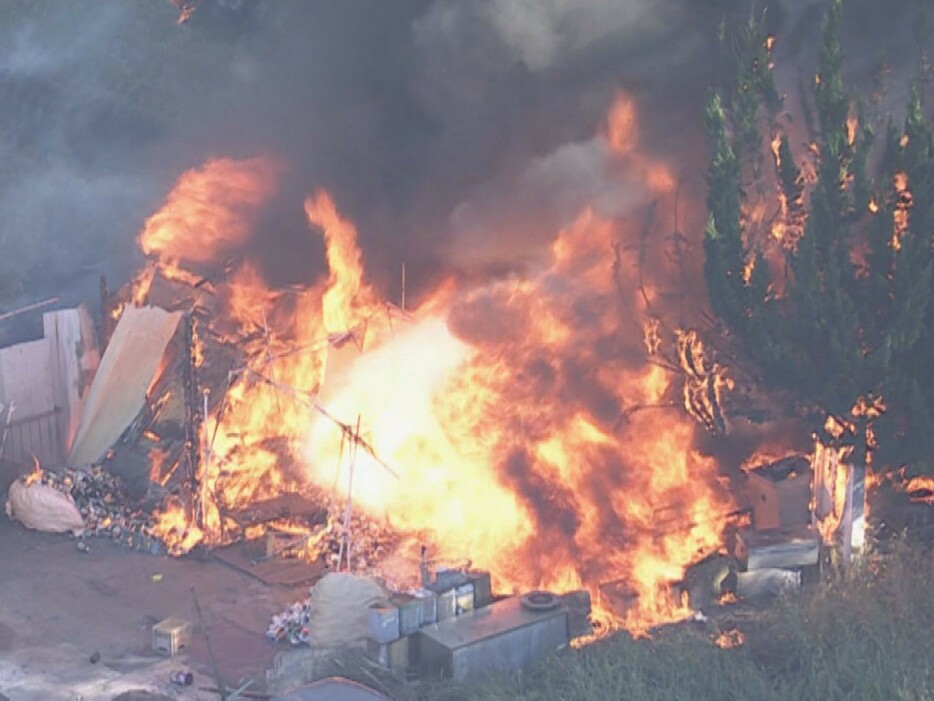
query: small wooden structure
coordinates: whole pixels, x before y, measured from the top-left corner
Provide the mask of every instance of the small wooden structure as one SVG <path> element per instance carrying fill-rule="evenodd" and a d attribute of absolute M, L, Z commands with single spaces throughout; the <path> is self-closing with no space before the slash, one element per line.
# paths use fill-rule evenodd
<path fill-rule="evenodd" d="M 43 315 L 44 337 L 0 349 L 0 431 L 3 435 L 3 458 L 14 462 L 29 464 L 34 458 L 45 466 L 59 466 L 65 461 L 89 387 L 100 361 L 100 356 L 95 329 L 89 314 L 84 305 L 76 308 L 48 312 Z"/>

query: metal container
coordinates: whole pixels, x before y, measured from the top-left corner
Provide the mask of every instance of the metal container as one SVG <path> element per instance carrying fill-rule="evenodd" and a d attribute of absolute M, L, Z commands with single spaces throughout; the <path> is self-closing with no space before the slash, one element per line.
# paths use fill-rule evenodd
<path fill-rule="evenodd" d="M 433 592 L 427 589 L 423 589 L 415 592 L 414 596 L 418 602 L 419 608 L 419 626 L 429 625 L 437 622 L 438 618 L 438 608 L 437 595 Z"/>
<path fill-rule="evenodd" d="M 493 601 L 490 571 L 472 570 L 467 573 L 469 583 L 472 584 L 474 593 L 474 608 L 481 608 L 490 605 Z"/>
<path fill-rule="evenodd" d="M 372 639 L 367 640 L 367 655 L 371 660 L 397 674 L 403 674 L 410 666 L 410 637 L 403 637 L 397 640 L 386 643 L 381 643 Z"/>
<path fill-rule="evenodd" d="M 388 605 L 383 606 L 374 606 L 368 610 L 368 637 L 378 643 L 389 643 L 400 638 L 400 616 L 398 607 Z"/>
<path fill-rule="evenodd" d="M 456 570 L 438 569 L 435 574 L 436 580 L 434 587 L 437 590 L 445 590 L 455 588 L 463 585 L 468 582 L 468 577 L 463 572 Z"/>
<path fill-rule="evenodd" d="M 194 679 L 193 673 L 186 671 L 179 671 L 172 674 L 171 679 L 172 683 L 181 686 L 192 686 Z"/>
<path fill-rule="evenodd" d="M 475 607 L 474 588 L 472 584 L 466 584 L 459 587 L 454 590 L 455 598 L 455 614 L 459 615 L 473 611 Z"/>
<path fill-rule="evenodd" d="M 454 680 L 480 679 L 494 672 L 513 673 L 525 668 L 569 643 L 567 614 L 561 606 L 545 611 L 532 611 L 521 605 L 520 597 L 513 597 L 422 629 L 413 638 L 413 644 L 417 645 L 419 669 L 425 677 L 441 677 Z"/>
<path fill-rule="evenodd" d="M 567 612 L 569 637 L 573 638 L 590 635 L 594 632 L 589 617 L 592 610 L 591 596 L 587 590 L 576 590 L 560 596 L 562 608 Z"/>
<path fill-rule="evenodd" d="M 437 607 L 437 621 L 440 622 L 455 617 L 456 613 L 456 596 L 454 588 L 440 593 L 436 596 Z"/>
<path fill-rule="evenodd" d="M 399 612 L 399 628 L 401 636 L 406 636 L 418 630 L 421 624 L 420 618 L 421 612 L 421 602 L 413 596 L 405 594 L 396 594 L 390 598 L 390 603 L 398 608 Z"/>

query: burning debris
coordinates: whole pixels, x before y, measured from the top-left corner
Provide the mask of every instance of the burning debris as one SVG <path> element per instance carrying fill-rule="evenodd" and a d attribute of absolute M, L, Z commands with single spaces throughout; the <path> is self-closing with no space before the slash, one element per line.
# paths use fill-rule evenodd
<path fill-rule="evenodd" d="M 377 570 L 381 561 L 393 552 L 399 540 L 399 535 L 392 530 L 390 526 L 381 520 L 369 517 L 361 512 L 352 517 L 346 529 L 343 520 L 345 505 L 331 498 L 328 504 L 328 519 L 325 540 L 327 551 L 326 562 L 334 570 L 340 569 L 341 561 L 349 562 L 348 571 L 360 574 L 367 574 Z"/>
<path fill-rule="evenodd" d="M 277 190 L 278 165 L 267 157 L 244 160 L 218 159 L 184 174 L 139 235 L 150 264 L 123 290 L 102 295 L 109 342 L 90 395 L 126 397 L 126 402 L 93 401 L 80 441 L 82 461 L 137 476 L 149 498 L 160 502 L 143 529 L 175 555 L 260 538 L 266 531 L 284 534 L 282 555 L 323 556 L 332 567 L 398 579 L 416 563 L 388 556 L 419 533 L 449 562 L 470 561 L 494 573 L 504 591 L 597 589 L 602 581 L 624 581 L 634 595 L 615 621 L 635 630 L 682 615 L 682 604 L 663 593 L 688 565 L 720 547 L 733 500 L 718 480 L 718 462 L 693 447 L 698 431 L 725 431 L 724 396 L 731 382 L 695 331 L 647 340 L 651 352 L 671 362 L 646 364 L 642 319 L 654 319 L 665 291 L 644 270 L 650 251 L 618 244 L 643 236 L 644 222 L 608 218 L 587 207 L 561 231 L 541 265 L 520 279 L 469 286 L 452 280 L 424 293 L 421 303 L 405 310 L 383 300 L 365 280 L 356 229 L 325 190 L 314 193 L 303 203 L 311 234 L 324 240 L 329 275 L 305 286 L 274 288 L 262 277 L 260 255 L 249 244 L 262 209 Z M 607 134 L 593 140 L 606 159 L 645 174 L 644 199 L 674 199 L 674 182 L 665 164 L 639 151 L 636 106 L 622 95 L 609 112 Z M 95 529 L 138 533 L 136 510 L 107 512 L 94 503 Z M 307 505 L 258 516 L 254 507 L 294 495 Z M 129 327 L 160 330 L 158 342 L 141 343 Z M 121 368 L 133 374 L 132 393 L 119 381 Z M 633 334 L 626 317 L 639 319 Z M 301 608 L 286 618 L 301 621 Z"/>
<path fill-rule="evenodd" d="M 309 591 L 309 598 L 289 606 L 280 614 L 274 616 L 267 632 L 267 637 L 274 641 L 287 641 L 294 645 L 304 645 L 337 646 L 366 638 L 368 609 L 386 600 L 387 594 L 379 584 L 368 578 L 341 573 L 330 573 L 317 582 Z"/>
<path fill-rule="evenodd" d="M 266 284 L 244 247 L 259 210 L 275 189 L 276 166 L 268 159 L 213 161 L 184 175 L 139 236 L 151 264 L 109 306 L 115 319 L 127 305 L 147 303 L 182 312 L 187 322 L 147 393 L 145 407 L 112 454 L 117 462 L 139 445 L 150 455 L 152 480 L 167 497 L 152 529 L 174 553 L 235 542 L 248 532 L 232 515 L 249 505 L 289 494 L 324 492 L 344 501 L 342 514 L 328 506 L 326 546 L 334 563 L 334 543 L 352 571 L 366 571 L 391 550 L 395 534 L 427 533 L 443 557 L 491 569 L 506 589 L 543 588 L 564 591 L 623 577 L 641 594 L 624 618 L 631 629 L 674 615 L 670 603 L 656 595 L 659 582 L 678 580 L 688 564 L 722 544 L 723 515 L 731 510 L 730 498 L 716 480 L 717 462 L 692 448 L 697 418 L 712 432 L 724 431 L 723 396 L 730 384 L 692 331 L 681 334 L 672 367 L 638 364 L 646 350 L 621 322 L 626 311 L 651 318 L 660 292 L 635 261 L 619 246 L 615 267 L 610 252 L 615 241 L 639 235 L 633 222 L 604 219 L 588 208 L 558 235 L 545 265 L 522 280 L 459 290 L 453 280 L 426 294 L 420 306 L 404 311 L 382 300 L 365 280 L 354 226 L 322 190 L 304 202 L 309 226 L 325 240 L 329 275 L 310 286 L 277 290 Z M 639 152 L 636 105 L 622 95 L 609 114 L 608 137 L 595 140 L 608 159 L 623 161 L 648 174 L 646 198 L 675 196 L 667 165 Z M 660 529 L 656 518 L 660 503 L 685 522 Z M 632 406 L 667 407 L 665 411 L 629 412 Z M 388 528 L 360 519 L 370 513 Z M 676 409 L 684 401 L 692 416 Z"/>
<path fill-rule="evenodd" d="M 309 594 L 309 598 L 292 604 L 281 613 L 273 616 L 266 634 L 267 638 L 275 642 L 287 641 L 294 646 L 309 644 L 309 628 L 311 599 Z"/>

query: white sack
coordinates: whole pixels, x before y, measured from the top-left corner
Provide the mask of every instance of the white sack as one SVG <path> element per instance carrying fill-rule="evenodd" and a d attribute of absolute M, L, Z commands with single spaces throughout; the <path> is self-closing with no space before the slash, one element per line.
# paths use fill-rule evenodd
<path fill-rule="evenodd" d="M 309 644 L 314 647 L 336 647 L 365 639 L 368 634 L 368 608 L 385 600 L 385 594 L 381 587 L 372 580 L 343 573 L 328 573 L 311 589 L 309 612 Z"/>
<path fill-rule="evenodd" d="M 7 516 L 18 521 L 28 528 L 45 532 L 60 533 L 71 531 L 77 534 L 84 530 L 85 524 L 71 496 L 63 493 L 52 487 L 37 481 L 27 486 L 20 480 L 15 480 L 10 488 L 5 508 Z"/>

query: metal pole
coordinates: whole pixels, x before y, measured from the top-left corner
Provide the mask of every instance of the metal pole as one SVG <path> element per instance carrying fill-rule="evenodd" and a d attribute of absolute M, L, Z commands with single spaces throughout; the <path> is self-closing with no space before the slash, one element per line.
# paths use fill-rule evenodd
<path fill-rule="evenodd" d="M 0 321 L 4 321 L 19 315 L 25 313 L 43 308 L 59 302 L 59 297 L 54 297 L 5 313 L 0 315 Z"/>
<path fill-rule="evenodd" d="M 351 449 L 348 480 L 348 490 L 344 520 L 344 536 L 346 544 L 346 556 L 347 568 L 348 574 L 351 570 L 351 550 L 352 538 L 351 529 L 352 507 L 352 494 L 353 478 L 356 450 L 355 444 Z"/>
<path fill-rule="evenodd" d="M 7 411 L 7 418 L 2 438 L 0 441 L 0 463 L 2 460 L 6 442 L 12 421 L 13 414 L 15 410 L 15 402 L 11 401 Z"/>
<path fill-rule="evenodd" d="M 346 550 L 347 572 L 351 572 L 351 547 L 352 541 L 351 530 L 352 502 L 352 491 L 355 460 L 361 420 L 359 414 L 352 439 L 352 445 L 350 446 L 347 497 L 344 517 L 343 540 L 346 545 L 342 550 Z M 340 570 L 340 558 L 337 569 Z"/>

